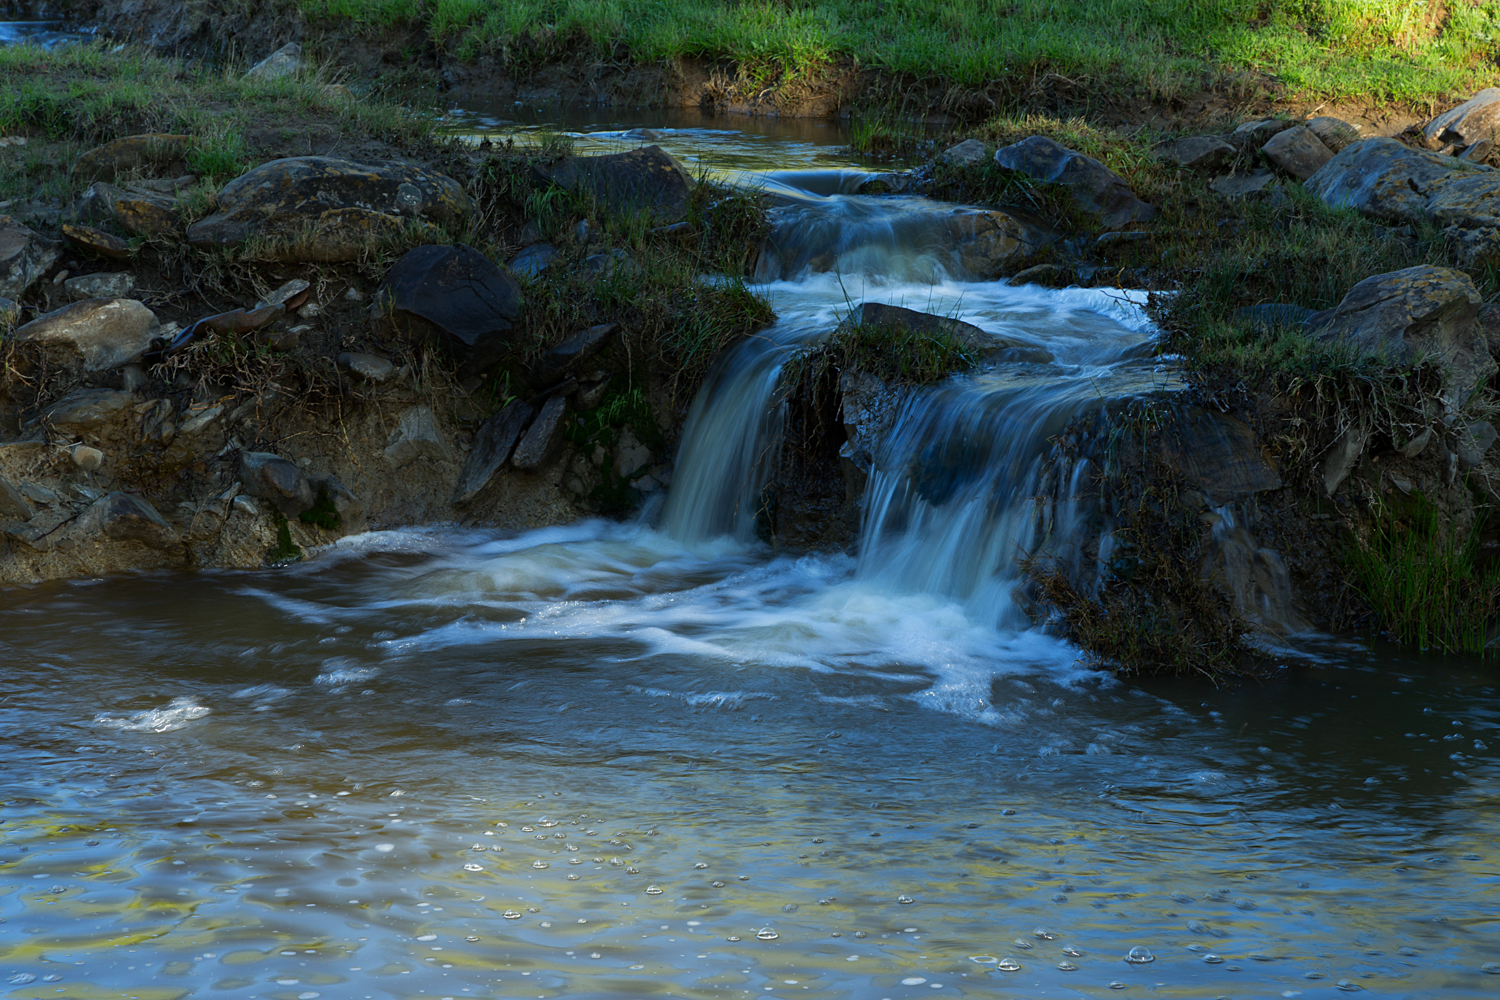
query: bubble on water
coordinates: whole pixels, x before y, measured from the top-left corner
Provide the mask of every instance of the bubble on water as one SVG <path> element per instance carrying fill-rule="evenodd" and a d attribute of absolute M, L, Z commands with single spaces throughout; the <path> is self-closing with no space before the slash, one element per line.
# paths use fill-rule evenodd
<path fill-rule="evenodd" d="M 1338 989 L 1345 991 L 1357 991 L 1363 989 L 1360 985 L 1346 978 L 1338 981 L 1336 985 Z"/>
<path fill-rule="evenodd" d="M 1040 940 L 1054 940 L 1057 935 L 1045 928 L 1039 927 L 1033 930 L 1033 936 Z"/>
<path fill-rule="evenodd" d="M 720 881 L 715 881 L 710 884 L 716 888 L 720 888 L 725 887 L 727 883 Z"/>
<path fill-rule="evenodd" d="M 1024 939 L 1016 938 L 1013 943 L 1016 947 L 1027 950 L 1032 949 L 1033 947 L 1032 943 Z"/>
<path fill-rule="evenodd" d="M 391 843 L 382 843 L 375 846 L 375 850 L 382 853 L 389 853 L 395 849 L 395 845 Z"/>
<path fill-rule="evenodd" d="M 418 941 L 427 941 L 436 940 L 437 936 L 438 935 L 429 933 L 429 934 L 420 935 L 415 939 Z"/>
<path fill-rule="evenodd" d="M 626 867 L 626 874 L 639 874 L 640 870 L 634 866 Z"/>
<path fill-rule="evenodd" d="M 523 826 L 520 828 L 520 832 L 532 833 L 535 832 L 533 827 L 529 826 Z"/>
<path fill-rule="evenodd" d="M 665 891 L 656 885 L 649 885 L 645 890 L 646 894 L 651 895 L 659 895 Z"/>
<path fill-rule="evenodd" d="M 482 852 L 487 850 L 487 846 L 481 843 L 477 843 L 471 846 L 470 850 L 474 852 Z"/>
<path fill-rule="evenodd" d="M 774 940 L 779 938 L 779 934 L 774 930 L 770 928 L 763 928 L 757 932 L 756 937 L 761 940 Z"/>
<path fill-rule="evenodd" d="M 1325 978 L 1324 973 L 1314 972 L 1309 972 L 1304 974 L 1304 979 L 1315 980 Z"/>
<path fill-rule="evenodd" d="M 1407 946 L 1402 946 L 1397 949 L 1397 954 L 1405 956 L 1418 956 L 1422 953 L 1417 949 Z"/>
<path fill-rule="evenodd" d="M 1186 928 L 1191 932 L 1199 934 L 1206 934 L 1210 933 L 1210 929 L 1208 925 L 1201 921 L 1190 921 L 1186 924 Z"/>
<path fill-rule="evenodd" d="M 521 918 L 522 914 L 516 910 L 511 909 L 506 911 L 501 915 L 508 920 L 516 920 Z"/>
<path fill-rule="evenodd" d="M 998 958 L 986 955 L 969 956 L 969 961 L 981 964 L 996 964 L 999 960 Z"/>
<path fill-rule="evenodd" d="M 912 897 L 903 894 L 898 896 L 896 902 L 899 904 L 911 904 L 915 902 Z"/>
<path fill-rule="evenodd" d="M 1186 894 L 1178 892 L 1170 893 L 1170 898 L 1179 903 L 1184 904 L 1191 904 L 1195 902 L 1193 898 Z"/>
<path fill-rule="evenodd" d="M 1146 948 L 1141 946 L 1131 947 L 1124 959 L 1127 962 L 1133 964 L 1148 964 L 1155 961 L 1156 957 Z"/>
<path fill-rule="evenodd" d="M 628 967 L 629 969 L 634 970 L 642 970 L 646 967 L 642 964 L 636 964 Z"/>
<path fill-rule="evenodd" d="M 1057 968 L 1062 971 L 1077 971 L 1078 967 L 1077 965 L 1068 961 L 1063 961 L 1057 964 Z"/>
<path fill-rule="evenodd" d="M 1106 985 L 1109 989 L 1116 990 L 1122 990 L 1127 988 L 1127 984 L 1119 981 L 1112 981 Z"/>
<path fill-rule="evenodd" d="M 737 942 L 741 940 L 741 937 L 736 935 L 731 935 L 726 937 L 726 940 L 732 942 Z"/>
<path fill-rule="evenodd" d="M 699 862 L 694 865 L 695 869 L 706 869 L 710 866 L 706 863 L 702 862 Z"/>
<path fill-rule="evenodd" d="M 590 954 L 590 959 L 599 959 L 602 957 L 602 953 L 594 952 Z"/>
<path fill-rule="evenodd" d="M 540 859 L 532 862 L 532 867 L 535 869 L 545 869 L 550 867 L 549 863 Z"/>
<path fill-rule="evenodd" d="M 1010 972 L 1019 971 L 1022 967 L 1018 961 L 1009 957 L 1001 959 L 997 964 L 997 968 L 1002 971 Z"/>
<path fill-rule="evenodd" d="M 863 939 L 868 937 L 868 933 L 861 930 L 854 933 L 854 937 L 859 939 Z"/>
<path fill-rule="evenodd" d="M 917 933 L 918 928 L 914 927 L 907 927 L 902 929 L 901 933 Z"/>
<path fill-rule="evenodd" d="M 471 862 L 465 864 L 463 867 L 465 871 L 474 872 L 484 871 L 483 866 L 476 863 Z"/>
<path fill-rule="evenodd" d="M 1482 972 L 1495 975 L 1500 975 L 1500 963 L 1493 962 L 1483 964 L 1480 968 Z"/>
<path fill-rule="evenodd" d="M 23 972 L 14 974 L 7 978 L 6 982 L 12 984 L 21 985 L 28 984 L 35 981 L 37 977 L 33 974 Z"/>
<path fill-rule="evenodd" d="M 1072 957 L 1083 957 L 1085 953 L 1083 953 L 1072 946 L 1065 946 L 1062 950 L 1062 954 Z"/>
<path fill-rule="evenodd" d="M 750 881 L 750 875 L 740 875 L 737 880 L 744 881 Z"/>
<path fill-rule="evenodd" d="M 821 844 L 825 842 L 823 838 L 814 838 L 812 841 L 813 844 Z"/>
<path fill-rule="evenodd" d="M 477 942 L 481 939 L 476 935 L 469 935 L 464 939 L 468 942 L 472 943 Z"/>
<path fill-rule="evenodd" d="M 571 865 L 578 865 L 583 863 L 583 860 L 578 858 L 572 858 L 567 862 Z"/>
<path fill-rule="evenodd" d="M 903 985 L 911 986 L 924 984 L 928 981 L 922 977 L 908 977 L 900 981 Z"/>
<path fill-rule="evenodd" d="M 1225 960 L 1213 952 L 1203 955 L 1202 961 L 1207 964 L 1222 964 Z"/>
<path fill-rule="evenodd" d="M 566 874 L 566 880 L 580 880 L 581 876 L 577 874 Z"/>

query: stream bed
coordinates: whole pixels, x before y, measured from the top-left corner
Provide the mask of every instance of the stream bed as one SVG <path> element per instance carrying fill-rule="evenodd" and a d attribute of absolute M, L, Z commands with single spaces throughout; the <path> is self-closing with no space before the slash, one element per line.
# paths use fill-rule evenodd
<path fill-rule="evenodd" d="M 1500 703 L 1491 665 L 1321 636 L 1295 637 L 1296 661 L 1267 680 L 1221 691 L 1197 682 L 1122 683 L 1083 664 L 1078 650 L 1029 626 L 1006 597 L 1037 455 L 1060 420 L 1109 398 L 1168 389 L 1138 297 L 1105 289 L 1048 290 L 968 280 L 921 234 L 953 205 L 845 194 L 861 170 L 837 128 L 665 118 L 550 120 L 603 151 L 640 126 L 697 169 L 772 192 L 787 239 L 834 240 L 835 269 L 780 275 L 759 285 L 781 318 L 760 337 L 726 355 L 695 405 L 666 504 L 633 523 L 588 521 L 518 534 L 439 527 L 357 535 L 290 569 L 52 583 L 0 595 L 0 997 L 19 998 L 495 998 L 1332 997 L 1481 997 L 1500 989 Z M 878 457 L 857 554 L 771 552 L 740 515 L 775 427 L 758 422 L 787 352 L 830 334 L 853 297 L 958 317 L 1052 356 L 975 375 L 905 410 L 889 456 Z M 902 479 L 911 451 L 957 433 L 995 438 L 938 491 Z M 479 113 L 449 117 L 468 134 L 523 133 L 537 123 Z"/>

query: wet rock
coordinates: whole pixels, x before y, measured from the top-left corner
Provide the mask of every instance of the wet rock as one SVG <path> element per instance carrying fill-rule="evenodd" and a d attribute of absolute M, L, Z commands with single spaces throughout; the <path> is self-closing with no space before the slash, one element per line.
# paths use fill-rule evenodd
<path fill-rule="evenodd" d="M 104 388 L 94 388 L 73 392 L 44 410 L 44 421 L 61 434 L 75 435 L 98 430 L 122 417 L 129 409 L 134 400 L 130 393 Z"/>
<path fill-rule="evenodd" d="M 1445 227 L 1493 229 L 1500 225 L 1500 171 L 1437 153 L 1410 148 L 1393 139 L 1377 137 L 1350 144 L 1308 180 L 1307 187 L 1327 204 L 1355 209 L 1370 217 L 1410 222 L 1430 221 Z"/>
<path fill-rule="evenodd" d="M 1266 458 L 1253 430 L 1247 425 L 1223 414 L 1196 407 L 1186 407 L 1177 413 L 1161 439 L 1164 458 L 1190 483 L 1206 494 L 1215 507 L 1241 500 L 1255 493 L 1279 488 L 1282 484 L 1279 474 Z"/>
<path fill-rule="evenodd" d="M 543 242 L 530 245 L 525 248 L 512 259 L 508 265 L 511 272 L 530 281 L 535 281 L 547 270 L 558 255 L 558 250 L 552 244 Z"/>
<path fill-rule="evenodd" d="M 525 434 L 517 445 L 511 458 L 512 466 L 522 470 L 534 470 L 542 466 L 551 456 L 560 440 L 562 421 L 566 411 L 567 399 L 560 395 L 554 395 L 547 400 Z"/>
<path fill-rule="evenodd" d="M 1240 124 L 1227 138 L 1229 143 L 1242 150 L 1258 150 L 1279 132 L 1289 127 L 1289 123 L 1276 119 L 1264 119 Z"/>
<path fill-rule="evenodd" d="M 79 445 L 70 450 L 70 457 L 75 466 L 84 471 L 88 472 L 97 471 L 102 465 L 104 458 L 104 453 L 99 449 L 84 445 Z"/>
<path fill-rule="evenodd" d="M 644 212 L 663 222 L 677 221 L 686 215 L 689 197 L 694 185 L 691 175 L 670 155 L 654 144 L 623 153 L 598 156 L 570 157 L 545 172 L 548 178 L 565 189 L 588 191 L 614 214 Z"/>
<path fill-rule="evenodd" d="M 65 295 L 75 302 L 86 299 L 123 299 L 134 288 L 134 276 L 126 272 L 102 272 L 69 278 L 65 281 L 63 286 Z"/>
<path fill-rule="evenodd" d="M 454 461 L 456 457 L 452 446 L 431 408 L 425 405 L 410 407 L 401 414 L 397 426 L 388 439 L 384 451 L 387 461 L 398 468 L 403 467 L 421 458 L 426 458 L 435 461 Z"/>
<path fill-rule="evenodd" d="M 158 550 L 171 548 L 179 543 L 178 535 L 149 502 L 138 496 L 123 492 L 112 492 L 95 501 L 78 518 L 73 534 L 80 538 L 100 537 L 114 541 L 136 541 Z"/>
<path fill-rule="evenodd" d="M 1497 371 L 1497 363 L 1490 355 L 1483 330 L 1475 321 L 1483 299 L 1470 278 L 1461 271 L 1424 265 L 1368 278 L 1356 284 L 1335 308 L 1316 314 L 1308 320 L 1308 330 L 1321 339 L 1347 342 L 1362 350 L 1405 361 L 1426 358 L 1436 361 L 1447 370 L 1447 393 L 1454 406 L 1462 403 L 1476 387 Z"/>
<path fill-rule="evenodd" d="M 1157 147 L 1156 152 L 1163 158 L 1190 169 L 1205 171 L 1215 170 L 1234 157 L 1237 149 L 1217 136 L 1192 136 L 1178 139 Z"/>
<path fill-rule="evenodd" d="M 982 141 L 971 138 L 957 144 L 940 153 L 935 159 L 940 163 L 959 168 L 975 167 L 983 165 L 990 158 L 989 149 Z"/>
<path fill-rule="evenodd" d="M 896 194 L 904 193 L 915 187 L 918 182 L 913 171 L 897 171 L 876 174 L 860 182 L 854 193 L 869 195 Z"/>
<path fill-rule="evenodd" d="M 1485 455 L 1494 444 L 1499 434 L 1491 422 L 1483 421 L 1469 425 L 1460 436 L 1456 449 L 1460 465 L 1466 469 L 1473 468 L 1481 464 Z"/>
<path fill-rule="evenodd" d="M 1435 117 L 1422 129 L 1423 139 L 1429 149 L 1437 150 L 1450 145 L 1465 146 L 1483 139 L 1493 140 L 1500 129 L 1500 88 L 1486 88 L 1456 107 Z"/>
<path fill-rule="evenodd" d="M 606 323 L 591 327 L 567 338 L 548 350 L 540 359 L 531 374 L 531 381 L 540 388 L 551 386 L 582 363 L 595 355 L 606 346 L 618 328 L 618 324 Z"/>
<path fill-rule="evenodd" d="M 338 530 L 348 534 L 360 533 L 368 528 L 363 505 L 359 498 L 336 477 L 329 475 L 310 477 L 309 482 L 315 497 L 315 507 L 322 507 L 322 517 L 298 515 L 302 520 L 316 523 L 329 530 Z M 327 507 L 332 509 L 333 518 L 329 518 Z"/>
<path fill-rule="evenodd" d="M 381 383 L 388 381 L 395 372 L 395 365 L 387 359 L 373 354 L 358 352 L 345 352 L 337 356 L 336 363 L 339 368 L 370 382 Z"/>
<path fill-rule="evenodd" d="M 1329 150 L 1335 154 L 1359 138 L 1359 127 L 1332 116 L 1320 116 L 1309 120 L 1305 125 Z"/>
<path fill-rule="evenodd" d="M 123 365 L 141 355 L 159 331 L 157 317 L 140 301 L 122 298 L 99 298 L 80 301 L 41 316 L 15 331 L 17 341 L 58 346 L 80 359 L 83 371 L 104 371 Z"/>
<path fill-rule="evenodd" d="M 73 176 L 84 179 L 114 180 L 119 175 L 142 171 L 180 174 L 186 172 L 186 158 L 196 142 L 189 136 L 178 134 L 151 133 L 130 136 L 115 140 L 84 153 L 73 166 Z"/>
<path fill-rule="evenodd" d="M 1300 180 L 1306 180 L 1332 159 L 1333 154 L 1310 129 L 1304 126 L 1295 126 L 1277 133 L 1262 147 L 1261 152 L 1277 167 Z"/>
<path fill-rule="evenodd" d="M 57 243 L 37 233 L 6 215 L 0 215 L 0 297 L 17 300 L 58 261 L 62 252 Z"/>
<path fill-rule="evenodd" d="M 1014 261 L 1029 256 L 1050 241 L 1050 234 L 1011 215 L 997 210 L 965 210 L 954 211 L 948 218 L 948 229 L 953 242 L 952 249 L 960 268 L 968 274 L 983 278 L 994 277 Z"/>
<path fill-rule="evenodd" d="M 536 412 L 526 403 L 517 401 L 509 404 L 487 418 L 476 432 L 473 444 L 459 476 L 454 496 L 454 504 L 466 504 L 479 494 L 510 458 L 525 429 Z"/>
<path fill-rule="evenodd" d="M 254 234 L 280 242 L 284 258 L 333 262 L 353 259 L 380 238 L 404 231 L 410 222 L 455 223 L 473 211 L 473 201 L 458 183 L 443 175 L 410 164 L 369 165 L 328 157 L 309 156 L 278 159 L 255 168 L 226 185 L 218 194 L 217 213 L 190 226 L 186 234 L 190 243 L 201 248 L 238 244 Z"/>
<path fill-rule="evenodd" d="M 74 249 L 88 255 L 123 261 L 131 259 L 132 253 L 129 243 L 119 237 L 85 225 L 66 223 L 61 226 L 61 231 L 64 238 Z"/>
<path fill-rule="evenodd" d="M 1010 278 L 1007 283 L 1012 286 L 1019 286 L 1034 284 L 1046 287 L 1063 287 L 1070 283 L 1072 275 L 1068 268 L 1055 264 L 1039 264 L 1021 271 Z"/>
<path fill-rule="evenodd" d="M 1002 168 L 1019 172 L 1041 182 L 1058 184 L 1068 189 L 1082 209 L 1098 216 L 1107 227 L 1120 228 L 1133 223 L 1150 221 L 1158 215 L 1155 208 L 1137 198 L 1123 178 L 1097 160 L 1066 148 L 1052 140 L 1041 136 L 1034 136 L 995 152 L 994 162 Z"/>
<path fill-rule="evenodd" d="M 964 347 L 983 355 L 996 356 L 1011 350 L 1035 351 L 1034 345 L 988 332 L 977 326 L 949 317 L 928 314 L 898 306 L 866 301 L 840 325 L 840 331 L 848 330 L 856 319 L 861 326 L 897 332 L 906 335 L 948 335 L 959 341 Z M 1037 354 L 1013 360 L 1037 360 Z M 1051 355 L 1044 352 L 1038 352 L 1050 361 Z"/>
<path fill-rule="evenodd" d="M 308 478 L 296 464 L 274 453 L 256 452 L 241 452 L 239 477 L 247 494 L 265 500 L 288 518 L 294 518 L 314 505 L 316 498 Z"/>
<path fill-rule="evenodd" d="M 34 515 L 32 508 L 20 490 L 4 476 L 0 476 L 0 520 L 15 521 L 30 521 Z"/>
<path fill-rule="evenodd" d="M 391 268 L 378 290 L 372 310 L 386 317 L 396 330 L 413 339 L 433 339 L 452 357 L 475 373 L 503 357 L 512 342 L 512 324 L 520 313 L 522 298 L 519 284 L 480 253 L 467 246 L 421 246 L 409 252 Z"/>
<path fill-rule="evenodd" d="M 272 81 L 296 75 L 303 68 L 302 47 L 296 42 L 289 42 L 251 67 L 245 74 L 245 79 L 249 80 Z"/>
<path fill-rule="evenodd" d="M 1226 198 L 1237 199 L 1248 197 L 1262 192 L 1275 181 L 1275 176 L 1271 170 L 1260 169 L 1249 172 L 1229 174 L 1216 179 L 1209 185 L 1212 189 Z"/>

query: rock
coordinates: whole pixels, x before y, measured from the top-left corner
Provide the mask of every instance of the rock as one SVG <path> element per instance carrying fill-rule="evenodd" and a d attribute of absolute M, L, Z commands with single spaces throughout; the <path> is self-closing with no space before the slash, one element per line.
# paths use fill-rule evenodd
<path fill-rule="evenodd" d="M 1448 395 L 1452 405 L 1459 405 L 1498 369 L 1495 360 L 1491 357 L 1483 329 L 1475 321 L 1484 300 L 1467 274 L 1456 270 L 1423 265 L 1365 279 L 1354 286 L 1335 308 L 1316 314 L 1308 320 L 1308 330 L 1319 339 L 1342 341 L 1368 352 L 1383 354 L 1397 361 L 1433 359 L 1446 369 Z"/>
<path fill-rule="evenodd" d="M 1058 264 L 1039 264 L 1021 271 L 1010 278 L 1007 283 L 1012 286 L 1019 286 L 1034 284 L 1046 287 L 1063 287 L 1070 283 L 1071 277 L 1070 270 Z"/>
<path fill-rule="evenodd" d="M 1056 183 L 1069 189 L 1078 205 L 1086 211 L 1096 215 L 1110 228 L 1121 228 L 1132 223 L 1149 221 L 1158 215 L 1155 208 L 1139 200 L 1122 177 L 1095 159 L 1068 149 L 1046 137 L 1034 136 L 996 151 L 994 162 L 1002 168 L 1019 172 L 1045 183 Z"/>
<path fill-rule="evenodd" d="M 0 476 L 0 520 L 19 521 L 29 521 L 34 515 L 32 508 L 22 493 L 5 476 Z"/>
<path fill-rule="evenodd" d="M 1463 229 L 1493 229 L 1500 226 L 1500 171 L 1429 151 L 1412 149 L 1391 138 L 1376 137 L 1353 143 L 1340 152 L 1306 183 L 1309 189 L 1331 206 L 1353 208 L 1370 217 L 1411 222 L 1431 221 L 1441 226 Z"/>
<path fill-rule="evenodd" d="M 1282 481 L 1274 467 L 1267 461 L 1252 429 L 1234 418 L 1198 407 L 1183 407 L 1174 416 L 1161 439 L 1163 456 L 1187 481 L 1207 495 L 1214 507 L 1237 501 L 1258 492 L 1280 488 Z"/>
<path fill-rule="evenodd" d="M 546 177 L 565 189 L 588 191 L 613 214 L 644 212 L 663 222 L 677 221 L 687 214 L 689 197 L 694 185 L 691 175 L 670 155 L 654 144 L 623 153 L 598 156 L 570 157 L 545 172 Z"/>
<path fill-rule="evenodd" d="M 840 324 L 839 332 L 849 331 L 856 322 L 861 326 L 896 332 L 901 334 L 926 336 L 947 335 L 956 339 L 966 348 L 982 354 L 992 354 L 1014 349 L 1030 349 L 1034 346 L 1020 341 L 990 333 L 977 326 L 953 318 L 924 313 L 898 306 L 864 301 L 857 312 L 853 313 Z"/>
<path fill-rule="evenodd" d="M 594 326 L 571 336 L 551 348 L 542 356 L 531 373 L 531 381 L 540 388 L 551 386 L 581 363 L 599 352 L 618 329 L 618 324 L 607 323 Z"/>
<path fill-rule="evenodd" d="M 1460 464 L 1464 469 L 1473 468 L 1479 465 L 1500 434 L 1490 422 L 1483 421 L 1469 425 L 1460 436 L 1456 450 Z"/>
<path fill-rule="evenodd" d="M 511 261 L 508 266 L 511 272 L 534 282 L 552 263 L 558 255 L 558 251 L 552 244 L 543 242 L 530 245 L 519 252 Z"/>
<path fill-rule="evenodd" d="M 1370 435 L 1370 428 L 1364 423 L 1349 426 L 1334 442 L 1324 459 L 1322 472 L 1327 495 L 1332 496 L 1346 478 L 1362 453 Z"/>
<path fill-rule="evenodd" d="M 1482 139 L 1494 139 L 1500 128 L 1500 88 L 1485 88 L 1467 101 L 1431 120 L 1423 129 L 1423 139 L 1428 148 L 1436 150 L 1448 145 L 1468 145 Z"/>
<path fill-rule="evenodd" d="M 65 280 L 63 287 L 66 295 L 73 301 L 88 299 L 122 299 L 134 288 L 134 277 L 128 272 L 101 272 L 93 274 L 74 277 Z"/>
<path fill-rule="evenodd" d="M 1306 180 L 1333 158 L 1333 153 L 1317 137 L 1311 130 L 1303 126 L 1295 126 L 1277 133 L 1261 148 L 1261 152 L 1276 166 L 1300 180 Z"/>
<path fill-rule="evenodd" d="M 115 140 L 84 153 L 74 164 L 73 173 L 77 178 L 111 180 L 120 175 L 140 171 L 180 174 L 186 172 L 186 158 L 196 143 L 190 136 L 177 134 L 151 133 L 130 136 Z"/>
<path fill-rule="evenodd" d="M 293 308 L 287 305 L 312 287 L 307 279 L 295 278 L 286 282 L 265 296 L 263 300 L 256 305 L 256 309 L 266 306 L 282 306 Z"/>
<path fill-rule="evenodd" d="M 423 457 L 436 461 L 455 461 L 456 457 L 453 448 L 431 408 L 425 405 L 410 407 L 401 414 L 397 426 L 388 439 L 384 452 L 387 461 L 398 468 L 403 467 Z"/>
<path fill-rule="evenodd" d="M 1335 154 L 1359 138 L 1359 127 L 1332 116 L 1320 116 L 1309 120 L 1305 125 L 1331 152 Z"/>
<path fill-rule="evenodd" d="M 868 177 L 859 183 L 854 193 L 869 195 L 896 194 L 905 193 L 916 185 L 917 181 L 913 171 L 882 172 Z"/>
<path fill-rule="evenodd" d="M 84 445 L 80 445 L 73 448 L 70 453 L 70 457 L 76 467 L 84 471 L 90 472 L 98 470 L 102 464 L 105 454 L 99 449 Z"/>
<path fill-rule="evenodd" d="M 479 252 L 466 246 L 431 245 L 415 248 L 400 259 L 386 275 L 375 296 L 374 311 L 385 316 L 398 331 L 417 339 L 434 339 L 448 354 L 475 373 L 503 357 L 512 342 L 512 324 L 519 314 L 522 302 L 520 286 Z"/>
<path fill-rule="evenodd" d="M 960 168 L 976 167 L 983 165 L 990 156 L 988 148 L 982 141 L 971 138 L 950 147 L 935 158 L 937 162 Z"/>
<path fill-rule="evenodd" d="M 358 352 L 345 352 L 337 356 L 336 363 L 339 368 L 349 372 L 366 381 L 378 383 L 382 383 L 390 379 L 396 370 L 394 364 L 387 359 L 373 354 Z"/>
<path fill-rule="evenodd" d="M 85 225 L 66 223 L 61 226 L 61 231 L 64 238 L 74 249 L 89 255 L 118 260 L 129 260 L 132 255 L 131 247 L 125 240 L 113 235 Z"/>
<path fill-rule="evenodd" d="M 164 456 L 164 465 L 173 468 L 181 468 L 202 460 L 219 451 L 226 442 L 226 433 L 222 419 L 224 408 L 216 405 L 189 410 L 174 431 L 167 432 L 168 424 L 163 426 L 164 437 L 170 442 Z"/>
<path fill-rule="evenodd" d="M 301 518 L 331 530 L 339 530 L 347 534 L 361 533 L 368 527 L 362 503 L 357 496 L 335 477 L 330 476 L 310 477 L 309 481 L 317 504 L 331 506 L 338 523 L 326 523 L 326 507 L 323 518 Z"/>
<path fill-rule="evenodd" d="M 580 382 L 573 397 L 573 404 L 577 410 L 588 411 L 597 408 L 602 402 L 612 381 L 613 375 L 606 374 L 602 378 L 585 380 Z"/>
<path fill-rule="evenodd" d="M 560 431 L 567 404 L 566 397 L 555 395 L 546 400 L 530 427 L 517 445 L 511 458 L 512 466 L 522 470 L 534 470 L 542 466 L 551 455 L 560 438 Z"/>
<path fill-rule="evenodd" d="M 253 66 L 245 73 L 244 78 L 250 80 L 272 81 L 295 75 L 302 69 L 303 65 L 301 45 L 296 42 L 289 42 Z"/>
<path fill-rule="evenodd" d="M 258 166 L 226 185 L 217 196 L 217 213 L 190 226 L 186 234 L 190 243 L 201 248 L 237 244 L 256 234 L 282 243 L 287 258 L 334 262 L 354 259 L 381 236 L 402 232 L 412 220 L 446 224 L 458 222 L 473 211 L 473 201 L 458 183 L 445 176 L 410 164 L 367 165 L 329 157 L 308 156 L 280 159 Z"/>
<path fill-rule="evenodd" d="M 58 261 L 62 252 L 57 243 L 44 237 L 6 215 L 0 215 L 0 297 L 17 300 Z"/>
<path fill-rule="evenodd" d="M 73 392 L 44 410 L 44 421 L 54 429 L 65 434 L 77 435 L 87 431 L 96 431 L 111 422 L 135 401 L 130 393 L 104 388 L 94 388 Z"/>
<path fill-rule="evenodd" d="M 1422 454 L 1434 437 L 1433 429 L 1429 427 L 1424 429 L 1410 440 L 1401 446 L 1398 450 L 1405 458 L 1415 458 Z"/>
<path fill-rule="evenodd" d="M 296 464 L 273 453 L 257 452 L 241 452 L 239 477 L 246 493 L 267 501 L 289 519 L 296 517 L 313 506 L 317 499 L 308 478 Z"/>
<path fill-rule="evenodd" d="M 80 357 L 83 371 L 105 371 L 127 364 L 146 350 L 159 329 L 157 318 L 146 306 L 137 300 L 121 298 L 99 298 L 80 301 L 43 315 L 19 328 L 14 335 L 18 341 L 61 346 Z"/>
<path fill-rule="evenodd" d="M 1261 148 L 1279 132 L 1289 127 L 1289 124 L 1278 119 L 1265 119 L 1243 123 L 1228 136 L 1229 143 L 1242 150 L 1256 150 Z"/>
<path fill-rule="evenodd" d="M 1489 139 L 1481 139 L 1466 147 L 1460 157 L 1463 161 L 1474 163 L 1484 163 L 1494 149 L 1494 142 Z"/>
<path fill-rule="evenodd" d="M 102 181 L 93 183 L 73 205 L 72 217 L 79 222 L 98 222 L 113 221 L 133 235 L 149 238 L 176 237 L 179 233 L 181 221 L 176 199 L 156 192 L 128 190 Z"/>
<path fill-rule="evenodd" d="M 1156 151 L 1162 158 L 1175 162 L 1184 167 L 1202 171 L 1209 171 L 1217 169 L 1236 155 L 1236 148 L 1217 136 L 1194 136 L 1182 138 L 1157 146 Z"/>
<path fill-rule="evenodd" d="M 632 428 L 626 427 L 621 432 L 614 448 L 614 469 L 617 475 L 624 477 L 631 477 L 651 463 L 652 456 L 650 449 L 636 438 Z"/>
<path fill-rule="evenodd" d="M 11 299 L 0 297 L 0 327 L 5 327 L 15 322 L 20 317 L 21 309 L 18 303 Z"/>
<path fill-rule="evenodd" d="M 491 480 L 494 475 L 510 458 L 523 432 L 535 413 L 532 407 L 525 403 L 518 401 L 509 404 L 486 419 L 477 431 L 470 451 L 458 478 L 454 496 L 454 504 L 466 504 L 476 497 Z"/>
<path fill-rule="evenodd" d="M 1243 198 L 1260 193 L 1275 181 L 1275 176 L 1270 170 L 1258 169 L 1250 172 L 1230 174 L 1216 179 L 1210 185 L 1211 189 L 1227 198 L 1236 199 Z"/>
<path fill-rule="evenodd" d="M 614 249 L 606 252 L 593 254 L 585 259 L 585 269 L 591 274 L 600 278 L 608 278 L 622 272 L 630 273 L 638 270 L 626 252 L 620 249 Z"/>
<path fill-rule="evenodd" d="M 981 278 L 993 278 L 1013 261 L 1026 258 L 1050 241 L 1052 235 L 1003 211 L 962 209 L 948 215 L 947 225 L 952 242 L 951 252 L 961 272 Z"/>
<path fill-rule="evenodd" d="M 170 548 L 178 543 L 178 534 L 145 499 L 125 492 L 112 492 L 95 501 L 79 516 L 73 534 L 84 537 L 101 537 L 114 541 L 136 541 L 158 550 Z"/>

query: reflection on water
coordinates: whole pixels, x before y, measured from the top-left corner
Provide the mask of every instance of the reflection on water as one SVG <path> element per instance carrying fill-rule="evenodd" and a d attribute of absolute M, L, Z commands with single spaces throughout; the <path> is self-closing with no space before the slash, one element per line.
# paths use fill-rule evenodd
<path fill-rule="evenodd" d="M 8 22 L 0 21 L 0 45 L 15 44 L 31 44 L 49 48 L 64 44 L 85 40 L 93 35 L 92 30 L 86 31 L 64 30 L 64 21 L 18 21 Z"/>

